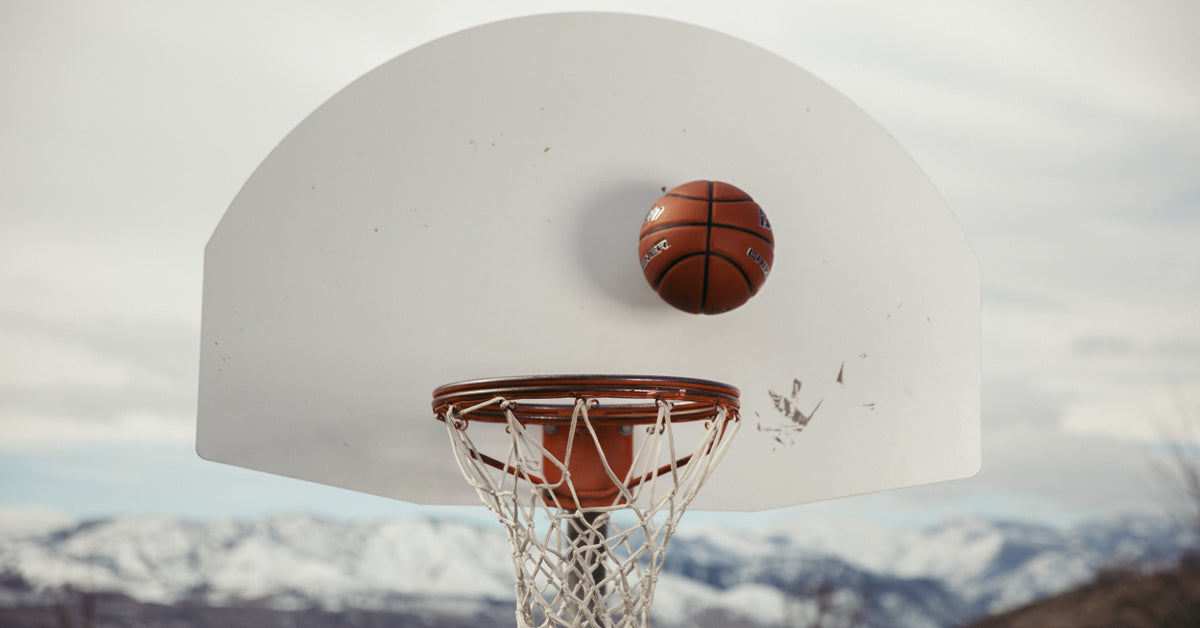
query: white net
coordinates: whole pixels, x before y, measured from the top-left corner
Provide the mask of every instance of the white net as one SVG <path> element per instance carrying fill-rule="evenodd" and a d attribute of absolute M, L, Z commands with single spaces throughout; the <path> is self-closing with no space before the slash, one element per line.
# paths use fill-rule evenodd
<path fill-rule="evenodd" d="M 596 417 L 596 399 L 578 398 L 568 422 L 552 427 L 532 427 L 519 421 L 508 399 L 497 397 L 466 409 L 448 407 L 443 416 L 462 473 L 507 530 L 516 577 L 517 619 L 519 626 L 601 628 L 646 626 L 655 586 L 664 558 L 665 547 L 684 511 L 719 462 L 739 426 L 736 407 L 718 406 L 707 420 L 672 423 L 672 402 L 657 401 L 657 417 L 652 424 L 615 427 Z M 505 429 L 510 445 L 501 460 L 478 450 L 469 431 Z M 483 408 L 502 409 L 506 420 L 499 423 L 474 423 L 469 418 Z M 561 429 L 566 442 L 565 448 L 548 444 Z M 627 454 L 614 454 L 614 441 L 626 442 Z M 595 493 L 598 482 L 608 490 Z M 614 428 L 622 438 L 612 437 Z"/>

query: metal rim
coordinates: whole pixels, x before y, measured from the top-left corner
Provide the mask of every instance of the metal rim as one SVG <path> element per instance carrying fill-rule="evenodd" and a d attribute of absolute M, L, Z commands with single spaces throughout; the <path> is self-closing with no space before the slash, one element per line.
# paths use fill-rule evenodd
<path fill-rule="evenodd" d="M 497 404 L 480 406 L 460 418 L 471 421 L 502 422 L 507 420 L 506 407 L 519 421 L 546 424 L 569 422 L 579 400 L 587 399 L 589 418 L 622 424 L 647 424 L 657 421 L 659 402 L 671 403 L 671 421 L 709 420 L 720 406 L 735 411 L 739 408 L 740 391 L 735 387 L 719 382 L 695 378 L 630 375 L 543 375 L 479 379 L 446 384 L 433 391 L 433 410 L 442 421 L 452 408 L 460 410 L 477 406 L 500 397 L 508 401 L 504 408 Z M 570 403 L 542 403 L 561 399 Z"/>

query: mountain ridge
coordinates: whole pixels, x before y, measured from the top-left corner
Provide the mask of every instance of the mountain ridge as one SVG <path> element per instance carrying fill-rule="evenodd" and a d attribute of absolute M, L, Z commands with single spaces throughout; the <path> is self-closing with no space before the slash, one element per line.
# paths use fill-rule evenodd
<path fill-rule="evenodd" d="M 895 528 L 879 525 L 808 522 L 751 529 L 683 525 L 670 543 L 651 614 L 658 626 L 702 625 L 706 616 L 751 626 L 769 626 L 818 618 L 867 626 L 951 626 L 1011 609 L 1090 581 L 1114 563 L 1146 569 L 1169 564 L 1197 542 L 1191 530 L 1165 519 L 1121 519 L 1062 528 L 964 517 L 924 528 Z M 491 617 L 499 626 L 512 623 L 513 579 L 509 548 L 501 527 L 463 520 L 424 518 L 347 522 L 300 514 L 245 521 L 198 521 L 165 516 L 137 516 L 87 521 L 40 531 L 0 533 L 0 608 L 49 602 L 66 589 L 122 594 L 139 603 L 169 605 L 185 603 L 227 607 L 254 604 L 277 610 L 413 612 L 446 617 Z"/>

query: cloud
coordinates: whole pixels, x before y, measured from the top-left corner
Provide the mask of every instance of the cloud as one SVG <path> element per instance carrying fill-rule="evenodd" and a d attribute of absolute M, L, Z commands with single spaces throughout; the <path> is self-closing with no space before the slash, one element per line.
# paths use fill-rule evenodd
<path fill-rule="evenodd" d="M 1047 388 L 1040 377 L 1032 373 L 994 373 L 985 369 L 983 383 L 983 420 L 988 439 L 994 434 L 1002 434 L 1014 429 L 1045 429 L 1058 423 L 1065 414 L 1069 401 L 1060 392 Z"/>
<path fill-rule="evenodd" d="M 1172 370 L 1179 369 L 1200 368 L 1200 338 L 1183 337 L 1161 338 L 1151 341 L 1125 335 L 1094 334 L 1076 337 L 1072 342 L 1070 348 L 1073 355 L 1083 358 L 1109 361 L 1123 366 L 1144 369 L 1144 362 L 1159 363 Z M 1139 364 L 1131 364 L 1128 360 L 1137 360 Z"/>
<path fill-rule="evenodd" d="M 192 438 L 198 353 L 197 330 L 167 321 L 141 322 L 107 318 L 95 323 L 86 319 L 54 321 L 0 311 L 0 340 L 7 349 L 0 359 L 0 423 L 6 435 L 0 442 L 0 450 L 14 450 L 76 447 L 118 442 L 173 441 Z"/>
<path fill-rule="evenodd" d="M 1062 434 L 1027 428 L 999 434 L 990 431 L 985 439 L 984 464 L 980 474 L 969 479 L 858 497 L 829 504 L 825 509 L 841 516 L 845 510 L 862 512 L 863 516 L 902 522 L 924 522 L 966 515 L 978 515 L 1062 524 L 1133 513 L 1166 514 L 1179 499 L 1176 488 L 1156 473 L 1154 454 L 1142 446 L 1103 437 Z M 812 509 L 820 514 L 820 506 Z"/>
<path fill-rule="evenodd" d="M 28 505 L 10 505 L 0 506 L 0 534 L 15 536 L 30 533 L 40 533 L 53 529 L 66 527 L 75 523 L 76 519 L 70 515 L 56 509 L 36 504 Z"/>
<path fill-rule="evenodd" d="M 59 415 L 40 412 L 36 414 L 24 414 L 13 420 L 5 421 L 5 438 L 0 443 L 0 452 L 92 449 L 117 444 L 142 443 L 190 443 L 194 440 L 195 428 L 189 417 L 165 417 L 161 415 L 132 412 L 103 420 L 77 415 Z"/>

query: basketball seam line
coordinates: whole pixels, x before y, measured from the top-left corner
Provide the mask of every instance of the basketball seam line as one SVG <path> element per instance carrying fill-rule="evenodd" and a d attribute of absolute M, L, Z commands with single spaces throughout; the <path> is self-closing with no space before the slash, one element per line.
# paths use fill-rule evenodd
<path fill-rule="evenodd" d="M 708 192 L 707 197 L 708 207 L 705 250 L 702 280 L 702 285 L 700 311 L 707 312 L 707 303 L 711 246 L 711 241 L 713 218 L 713 207 L 714 184 L 711 180 L 707 184 Z"/>
<path fill-rule="evenodd" d="M 673 260 L 656 275 L 652 287 L 657 290 L 668 272 L 679 264 L 688 259 L 703 255 L 706 257 L 706 264 L 708 256 L 713 256 L 725 260 L 737 270 L 743 277 L 746 280 L 751 296 L 756 294 L 752 280 L 746 270 L 732 257 L 720 252 L 696 252 L 683 255 Z"/>
<path fill-rule="evenodd" d="M 707 253 L 703 252 L 694 252 L 682 255 L 672 261 L 659 272 L 655 279 L 653 287 L 657 290 L 668 272 L 683 261 L 694 257 L 703 255 L 707 256 Z"/>
<path fill-rule="evenodd" d="M 667 193 L 666 197 L 680 198 L 689 200 L 710 201 L 716 203 L 729 203 L 750 202 L 754 202 L 752 198 L 722 199 L 707 199 L 703 197 L 690 196 L 676 193 Z"/>
<path fill-rule="evenodd" d="M 735 230 L 751 235 L 773 246 L 773 241 L 766 236 L 753 230 L 747 228 L 721 223 L 710 224 L 702 222 L 687 222 L 683 223 L 673 223 L 661 225 L 641 233 L 640 239 L 648 236 L 662 230 L 678 227 L 696 227 L 705 226 Z"/>
<path fill-rule="evenodd" d="M 743 267 L 734 259 L 729 256 L 719 252 L 711 252 L 710 255 L 723 259 L 730 263 L 743 277 L 746 282 L 749 291 L 752 297 L 756 292 L 752 281 L 749 275 Z"/>

